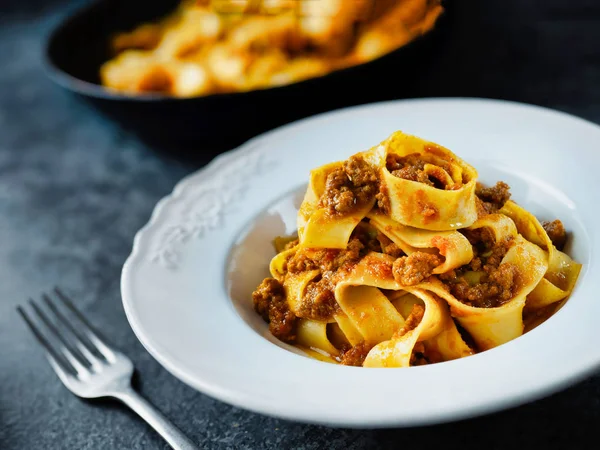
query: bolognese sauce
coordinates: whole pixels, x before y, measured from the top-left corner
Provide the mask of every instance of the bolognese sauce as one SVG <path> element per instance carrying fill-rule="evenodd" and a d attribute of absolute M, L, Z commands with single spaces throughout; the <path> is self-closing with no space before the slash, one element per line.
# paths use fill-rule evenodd
<path fill-rule="evenodd" d="M 359 155 L 355 155 L 344 162 L 342 166 L 329 173 L 326 179 L 326 184 L 325 191 L 320 199 L 320 203 L 322 207 L 326 208 L 329 214 L 336 216 L 342 216 L 350 214 L 358 208 L 362 207 L 374 200 L 379 188 L 379 178 L 376 170 L 372 167 Z"/>

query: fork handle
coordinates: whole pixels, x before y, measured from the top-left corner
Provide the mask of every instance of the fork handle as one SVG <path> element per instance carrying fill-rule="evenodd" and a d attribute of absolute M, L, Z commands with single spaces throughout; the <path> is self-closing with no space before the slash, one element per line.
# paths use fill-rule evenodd
<path fill-rule="evenodd" d="M 128 406 L 134 411 L 161 435 L 171 446 L 174 450 L 198 450 L 198 447 L 190 440 L 170 421 L 150 403 L 130 387 L 125 387 L 112 395 Z"/>

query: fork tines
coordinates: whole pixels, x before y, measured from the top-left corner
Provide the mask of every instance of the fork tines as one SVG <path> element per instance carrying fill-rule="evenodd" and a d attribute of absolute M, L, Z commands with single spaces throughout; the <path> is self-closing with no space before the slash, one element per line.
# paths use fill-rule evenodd
<path fill-rule="evenodd" d="M 24 307 L 18 305 L 17 309 L 35 337 L 45 350 L 50 363 L 59 376 L 72 376 L 81 378 L 92 372 L 97 372 L 105 363 L 113 361 L 115 357 L 114 353 L 101 339 L 81 313 L 76 309 L 68 297 L 56 287 L 51 295 L 43 294 L 42 297 L 45 309 L 29 298 L 31 313 L 28 313 Z"/>

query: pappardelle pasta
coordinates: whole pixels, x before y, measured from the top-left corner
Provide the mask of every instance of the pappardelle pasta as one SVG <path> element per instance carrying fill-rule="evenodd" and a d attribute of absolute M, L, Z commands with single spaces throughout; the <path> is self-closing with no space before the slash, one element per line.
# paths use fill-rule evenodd
<path fill-rule="evenodd" d="M 510 198 L 509 186 L 502 182 L 488 188 L 479 183 L 477 171 L 445 147 L 397 131 L 375 148 L 357 154 L 344 161 L 327 164 L 312 171 L 308 187 L 298 214 L 298 238 L 275 238 L 277 254 L 270 263 L 271 277 L 265 279 L 253 294 L 254 309 L 269 323 L 269 331 L 280 340 L 298 347 L 311 356 L 324 361 L 364 367 L 406 367 L 452 360 L 490 349 L 516 338 L 548 319 L 569 296 L 577 280 L 581 266 L 562 251 L 566 238 L 565 228 L 559 220 L 543 223 Z"/>

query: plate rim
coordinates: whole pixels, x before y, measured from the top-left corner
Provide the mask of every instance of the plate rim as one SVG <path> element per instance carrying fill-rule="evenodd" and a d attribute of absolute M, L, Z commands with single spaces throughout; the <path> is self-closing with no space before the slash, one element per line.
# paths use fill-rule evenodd
<path fill-rule="evenodd" d="M 578 116 L 552 108 L 514 101 L 474 97 L 433 97 L 393 100 L 370 103 L 336 109 L 304 118 L 273 129 L 250 139 L 240 146 L 220 154 L 205 166 L 183 177 L 174 187 L 171 193 L 160 199 L 156 204 L 147 223 L 135 233 L 131 251 L 123 266 L 120 283 L 123 307 L 128 321 L 136 337 L 153 358 L 174 376 L 199 392 L 234 406 L 268 416 L 304 423 L 336 427 L 369 428 L 379 428 L 391 426 L 402 427 L 450 422 L 489 414 L 513 407 L 551 395 L 585 379 L 600 368 L 600 359 L 550 385 L 546 384 L 531 390 L 519 400 L 511 399 L 473 407 L 466 412 L 434 414 L 426 419 L 416 420 L 414 423 L 391 419 L 371 421 L 357 421 L 333 419 L 300 417 L 280 411 L 267 410 L 248 403 L 227 393 L 224 389 L 204 384 L 190 377 L 157 349 L 146 337 L 136 319 L 131 302 L 128 298 L 126 285 L 135 259 L 140 250 L 140 239 L 156 224 L 166 205 L 180 197 L 195 180 L 207 176 L 221 165 L 241 153 L 247 152 L 278 135 L 308 122 L 346 113 L 351 113 L 372 108 L 391 106 L 400 103 L 447 103 L 462 102 L 485 103 L 492 105 L 510 105 L 550 114 L 592 126 L 600 132 L 600 125 Z"/>

